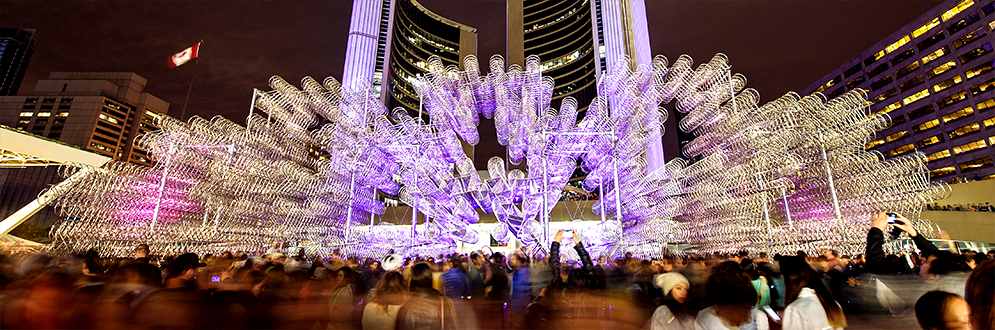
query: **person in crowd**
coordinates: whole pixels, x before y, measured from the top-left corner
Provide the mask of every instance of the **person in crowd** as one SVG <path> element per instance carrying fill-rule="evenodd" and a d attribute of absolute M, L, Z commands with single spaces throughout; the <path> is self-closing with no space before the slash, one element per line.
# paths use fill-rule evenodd
<path fill-rule="evenodd" d="M 783 318 L 783 329 L 787 330 L 826 329 L 824 328 L 843 329 L 847 325 L 845 316 L 842 309 L 817 273 L 802 259 L 795 257 L 783 257 L 780 262 L 780 269 L 785 281 L 786 295 L 786 305 Z"/>
<path fill-rule="evenodd" d="M 690 313 L 686 304 L 690 284 L 686 277 L 676 272 L 670 272 L 656 275 L 653 280 L 656 287 L 660 289 L 664 297 L 661 304 L 654 312 L 650 321 L 650 330 L 687 330 L 694 329 L 694 318 Z"/>
<path fill-rule="evenodd" d="M 330 291 L 329 300 L 329 320 L 331 329 L 347 329 L 352 328 L 354 307 L 354 298 L 355 294 L 354 289 L 354 285 L 355 275 L 350 267 L 344 266 L 334 272 L 334 278 L 331 280 L 335 283 Z"/>
<path fill-rule="evenodd" d="M 446 258 L 443 268 L 442 281 L 443 281 L 444 293 L 447 297 L 453 300 L 459 300 L 463 297 L 470 296 L 471 290 L 470 282 L 466 275 L 459 269 L 460 261 L 454 257 Z"/>
<path fill-rule="evenodd" d="M 362 329 L 367 330 L 395 330 L 397 315 L 406 298 L 406 292 L 403 276 L 398 272 L 392 271 L 384 274 L 373 291 L 370 302 L 364 308 L 362 319 Z"/>
<path fill-rule="evenodd" d="M 922 329 L 927 330 L 959 329 L 968 330 L 973 329 L 971 317 L 971 308 L 966 301 L 958 295 L 943 291 L 931 291 L 922 295 L 915 304 L 915 313 L 916 319 Z"/>
<path fill-rule="evenodd" d="M 468 275 L 471 287 L 471 298 L 476 303 L 482 303 L 485 298 L 486 288 L 486 283 L 490 282 L 491 274 L 491 270 L 484 257 L 481 253 L 471 253 L 471 264 L 468 269 Z"/>
<path fill-rule="evenodd" d="M 451 300 L 432 287 L 432 269 L 427 263 L 417 263 L 412 268 L 412 273 L 408 283 L 409 298 L 398 311 L 396 319 L 396 329 L 400 330 L 431 329 L 462 329 L 460 323 Z"/>
<path fill-rule="evenodd" d="M 751 278 L 751 283 L 756 290 L 759 296 L 759 300 L 757 306 L 758 310 L 763 308 L 770 305 L 771 299 L 771 292 L 769 283 L 765 277 L 761 276 L 757 268 L 752 259 L 745 258 L 740 260 L 740 265 Z"/>
<path fill-rule="evenodd" d="M 695 328 L 700 330 L 753 329 L 764 330 L 769 328 L 767 317 L 761 312 L 754 308 L 759 300 L 759 296 L 751 283 L 749 275 L 734 261 L 726 261 L 715 266 L 706 282 L 705 289 L 707 293 L 706 300 L 713 305 L 702 310 L 697 314 Z"/>
<path fill-rule="evenodd" d="M 196 329 L 217 327 L 211 322 L 217 320 L 207 318 L 210 313 L 207 297 L 197 290 L 196 280 L 198 269 L 205 266 L 194 253 L 186 253 L 178 256 L 167 265 L 166 277 L 163 283 L 163 289 L 151 293 L 137 304 L 134 315 L 140 328 L 157 329 Z M 170 317 L 163 317 L 160 312 L 164 310 L 170 310 Z"/>
<path fill-rule="evenodd" d="M 600 288 L 599 280 L 594 264 L 580 239 L 579 232 L 575 230 L 573 235 L 574 249 L 578 254 L 581 264 L 580 268 L 563 267 L 560 260 L 560 243 L 563 238 L 563 230 L 559 230 L 551 243 L 548 259 L 549 284 L 541 290 L 538 296 L 528 307 L 526 314 L 528 321 L 528 328 L 569 329 L 585 328 L 590 329 L 598 328 L 600 324 L 597 316 L 601 306 L 594 292 Z"/>
<path fill-rule="evenodd" d="M 964 298 L 971 308 L 972 322 L 974 329 L 995 329 L 995 259 L 989 259 L 977 266 L 972 272 L 967 280 Z"/>
<path fill-rule="evenodd" d="M 137 246 L 135 250 L 134 257 L 134 262 L 146 263 L 150 263 L 150 249 L 148 245 L 143 243 Z"/>
<path fill-rule="evenodd" d="M 512 314 L 513 329 L 521 329 L 525 327 L 524 321 L 524 317 L 528 303 L 532 300 L 531 281 L 531 273 L 529 267 L 529 258 L 524 253 L 518 252 L 511 255 L 511 266 L 514 270 L 512 277 L 510 297 L 509 296 L 508 307 Z"/>
<path fill-rule="evenodd" d="M 250 270 L 243 276 L 232 290 L 225 290 L 217 292 L 211 297 L 212 301 L 217 307 L 221 319 L 226 320 L 226 327 L 235 328 L 263 328 L 268 325 L 260 304 L 266 287 L 267 275 L 260 270 Z"/>

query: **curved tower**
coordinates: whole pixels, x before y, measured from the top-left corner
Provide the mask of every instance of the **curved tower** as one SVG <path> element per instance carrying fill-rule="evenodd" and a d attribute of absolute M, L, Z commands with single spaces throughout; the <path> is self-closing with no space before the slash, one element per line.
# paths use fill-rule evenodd
<path fill-rule="evenodd" d="M 417 75 L 426 72 L 427 60 L 431 55 L 439 55 L 444 65 L 455 65 L 462 69 L 462 57 L 476 53 L 476 28 L 452 21 L 432 12 L 415 0 L 355 0 L 354 4 L 343 79 L 343 87 L 357 88 L 369 83 L 388 108 L 403 107 L 414 113 L 419 107 L 418 96 L 411 82 Z"/>

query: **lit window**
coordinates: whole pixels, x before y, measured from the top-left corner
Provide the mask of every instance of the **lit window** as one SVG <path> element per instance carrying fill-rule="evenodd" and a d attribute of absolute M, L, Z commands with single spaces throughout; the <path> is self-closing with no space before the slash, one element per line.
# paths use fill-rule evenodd
<path fill-rule="evenodd" d="M 933 52 L 922 58 L 922 64 L 926 64 L 936 59 L 949 53 L 949 48 L 945 46 Z"/>
<path fill-rule="evenodd" d="M 62 117 L 67 117 L 69 116 L 69 112 L 61 112 L 57 114 L 57 116 Z"/>
<path fill-rule="evenodd" d="M 870 142 L 865 145 L 865 149 L 870 149 L 884 144 L 885 143 L 884 139 L 879 139 Z"/>
<path fill-rule="evenodd" d="M 927 161 L 932 161 L 947 158 L 951 156 L 951 154 L 949 150 L 945 149 L 944 150 L 934 153 L 927 155 Z"/>
<path fill-rule="evenodd" d="M 910 96 L 909 96 L 902 100 L 903 104 L 906 105 L 917 101 L 930 95 L 930 93 L 928 89 L 924 89 L 924 90 Z"/>
<path fill-rule="evenodd" d="M 965 35 L 958 39 L 953 41 L 952 44 L 954 47 L 954 49 L 958 49 L 971 43 L 987 35 L 987 33 L 983 27 Z"/>
<path fill-rule="evenodd" d="M 987 146 L 984 140 L 979 140 L 974 142 L 973 142 L 959 146 L 953 148 L 954 154 L 960 154 L 968 152 L 974 150 L 986 148 Z"/>
<path fill-rule="evenodd" d="M 994 20 L 988 24 L 989 27 L 991 31 L 995 31 L 995 20 Z"/>
<path fill-rule="evenodd" d="M 980 124 L 976 123 L 971 124 L 958 128 L 952 131 L 947 132 L 948 139 L 952 139 L 966 135 L 980 130 Z"/>
<path fill-rule="evenodd" d="M 941 117 L 942 121 L 945 123 L 959 119 L 969 115 L 973 114 L 974 112 L 973 108 L 969 107 L 965 108 L 950 114 Z"/>
<path fill-rule="evenodd" d="M 38 112 L 38 117 L 49 117 L 51 116 L 51 112 L 40 112 L 39 114 Z"/>
<path fill-rule="evenodd" d="M 938 143 L 943 142 L 943 140 L 940 135 L 936 135 L 919 141 L 918 140 L 916 144 L 918 148 L 922 148 Z"/>
<path fill-rule="evenodd" d="M 115 124 L 120 124 L 123 123 L 119 120 L 113 117 L 107 116 L 103 114 L 99 114 L 98 116 L 99 118 Z"/>
<path fill-rule="evenodd" d="M 993 98 L 977 103 L 976 105 L 976 109 L 980 111 L 990 108 L 995 107 L 995 98 Z"/>
<path fill-rule="evenodd" d="M 34 115 L 34 113 L 32 112 L 21 112 L 20 115 L 22 117 L 30 117 Z"/>
<path fill-rule="evenodd" d="M 901 108 L 901 103 L 897 101 L 896 102 L 889 105 L 880 110 L 884 112 L 884 113 L 888 113 L 899 108 Z"/>
<path fill-rule="evenodd" d="M 884 139 L 888 142 L 892 142 L 894 141 L 902 138 L 909 135 L 909 133 L 906 129 L 905 131 L 901 131 L 890 135 Z"/>
<path fill-rule="evenodd" d="M 893 149 L 889 152 L 891 156 L 895 156 L 903 154 L 909 151 L 914 150 L 914 145 L 912 144 L 909 144 Z"/>
<path fill-rule="evenodd" d="M 936 102 L 938 108 L 942 109 L 959 102 L 963 101 L 967 99 L 967 91 L 962 91 L 962 92 L 951 95 L 947 97 L 941 99 Z"/>
<path fill-rule="evenodd" d="M 913 31 L 912 34 L 913 38 L 917 38 L 940 24 L 940 19 L 938 18 L 934 18 L 934 19 Z"/>
<path fill-rule="evenodd" d="M 971 69 L 965 71 L 965 76 L 968 80 L 976 76 L 990 72 L 993 70 L 993 63 L 991 63 L 995 61 L 989 61 L 991 62 L 984 63 L 978 66 Z"/>
<path fill-rule="evenodd" d="M 910 41 L 911 41 L 911 39 L 907 34 L 897 41 L 886 47 L 885 52 L 890 53 L 898 49 L 903 46 Z"/>
<path fill-rule="evenodd" d="M 950 166 L 951 167 L 946 167 L 934 170 L 930 172 L 930 177 L 937 177 L 946 175 L 951 174 L 956 172 L 956 170 L 954 167 Z"/>
<path fill-rule="evenodd" d="M 935 119 L 924 123 L 917 126 L 913 129 L 915 132 L 919 132 L 927 130 L 938 126 L 939 124 L 939 119 Z"/>
<path fill-rule="evenodd" d="M 942 74 L 947 71 L 951 69 L 956 67 L 957 65 L 955 61 L 950 61 L 948 62 L 943 64 L 939 66 L 928 72 L 927 73 L 927 78 L 931 78 L 938 75 Z"/>
<path fill-rule="evenodd" d="M 962 172 L 978 168 L 992 165 L 991 157 L 984 157 L 982 158 L 958 164 Z"/>
<path fill-rule="evenodd" d="M 873 55 L 874 61 L 878 60 L 883 57 L 887 53 L 883 50 L 882 50 Z"/>
<path fill-rule="evenodd" d="M 994 78 L 987 81 L 974 86 L 970 88 L 972 95 L 977 95 L 992 89 L 995 85 L 995 78 Z"/>
<path fill-rule="evenodd" d="M 32 121 L 29 119 L 21 119 L 17 122 L 20 124 L 28 124 Z"/>
<path fill-rule="evenodd" d="M 983 123 L 986 128 L 990 127 L 995 126 L 995 117 L 991 117 L 993 118 L 989 118 L 983 121 Z"/>
<path fill-rule="evenodd" d="M 933 92 L 936 93 L 958 84 L 962 82 L 962 78 L 958 75 L 941 82 L 933 86 Z"/>
<path fill-rule="evenodd" d="M 946 21 L 952 18 L 964 10 L 970 7 L 974 4 L 974 0 L 965 0 L 946 12 L 941 15 L 943 21 Z"/>

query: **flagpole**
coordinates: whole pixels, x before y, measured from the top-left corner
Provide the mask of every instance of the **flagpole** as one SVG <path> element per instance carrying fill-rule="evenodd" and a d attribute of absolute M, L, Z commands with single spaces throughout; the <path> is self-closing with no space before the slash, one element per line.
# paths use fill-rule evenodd
<path fill-rule="evenodd" d="M 199 57 L 200 47 L 202 46 L 203 40 L 201 40 L 197 46 L 197 51 L 198 55 L 195 59 L 195 65 L 194 72 L 192 76 L 190 81 L 182 110 L 179 118 L 181 122 L 184 120 L 185 112 L 189 98 L 192 89 L 192 85 L 196 76 L 197 71 L 197 67 L 199 63 Z"/>

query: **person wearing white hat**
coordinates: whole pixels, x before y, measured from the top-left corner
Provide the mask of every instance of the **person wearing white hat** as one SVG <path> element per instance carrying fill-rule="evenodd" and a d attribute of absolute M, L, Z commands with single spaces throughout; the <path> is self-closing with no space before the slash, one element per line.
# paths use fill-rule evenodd
<path fill-rule="evenodd" d="M 690 286 L 686 277 L 676 272 L 667 272 L 669 273 L 658 274 L 654 276 L 653 281 L 654 285 L 662 290 L 664 297 L 662 304 L 656 309 L 650 321 L 650 330 L 663 330 L 694 329 L 694 317 L 688 313 L 686 303 Z"/>

